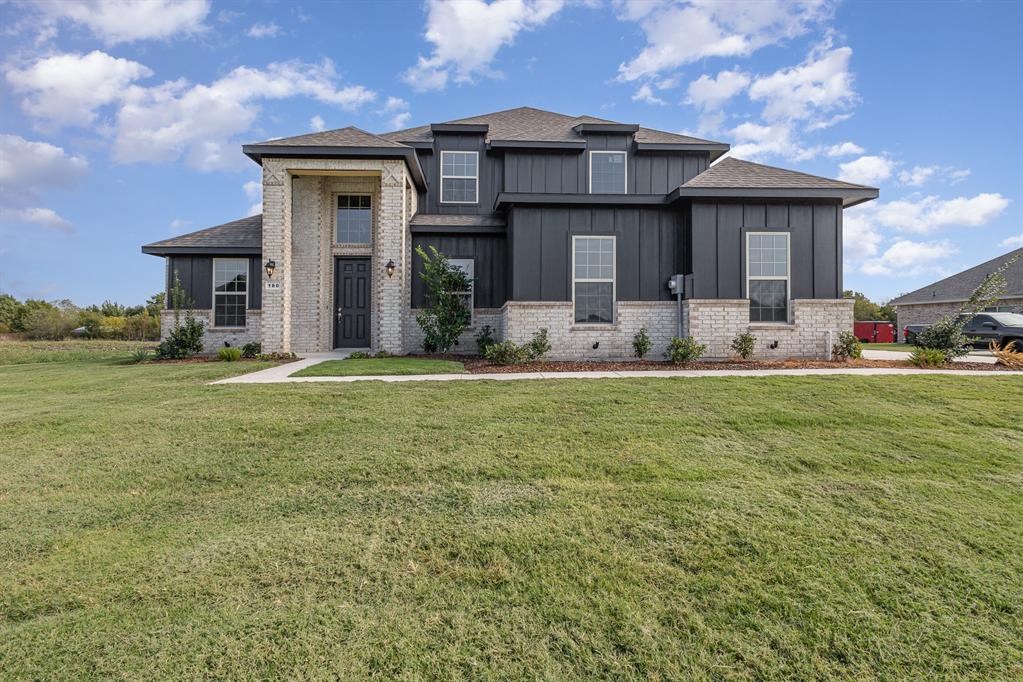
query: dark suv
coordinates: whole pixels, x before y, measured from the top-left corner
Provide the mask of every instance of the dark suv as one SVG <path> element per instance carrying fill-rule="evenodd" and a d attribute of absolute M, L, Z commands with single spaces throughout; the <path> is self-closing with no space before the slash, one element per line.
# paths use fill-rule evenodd
<path fill-rule="evenodd" d="M 994 341 L 999 347 L 1003 347 L 1009 343 L 1015 341 L 1015 350 L 1023 352 L 1023 314 L 1015 313 L 993 312 L 977 314 L 964 325 L 964 333 L 975 340 L 973 345 L 986 348 Z M 903 332 L 907 343 L 915 343 L 915 336 L 931 325 L 908 325 Z"/>

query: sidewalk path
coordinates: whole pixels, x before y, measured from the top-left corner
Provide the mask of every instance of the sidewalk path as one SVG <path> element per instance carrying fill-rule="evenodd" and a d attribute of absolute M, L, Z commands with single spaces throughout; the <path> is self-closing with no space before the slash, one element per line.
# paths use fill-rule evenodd
<path fill-rule="evenodd" d="M 889 350 L 872 350 L 864 347 L 862 355 L 863 359 L 884 360 L 908 360 L 910 356 L 910 352 L 895 351 Z M 989 353 L 985 352 L 972 352 L 967 356 L 958 358 L 954 361 L 961 362 L 996 364 L 996 358 Z"/>

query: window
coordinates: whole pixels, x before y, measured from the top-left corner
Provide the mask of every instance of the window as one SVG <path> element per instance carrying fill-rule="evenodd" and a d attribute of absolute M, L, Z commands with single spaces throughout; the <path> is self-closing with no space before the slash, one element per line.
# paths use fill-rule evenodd
<path fill-rule="evenodd" d="M 1006 305 L 995 305 L 993 306 L 988 306 L 983 309 L 984 312 L 1013 312 L 1013 307 Z"/>
<path fill-rule="evenodd" d="M 785 233 L 747 233 L 747 292 L 750 303 L 750 322 L 779 322 L 784 323 L 788 321 L 789 277 L 789 235 Z"/>
<path fill-rule="evenodd" d="M 474 204 L 478 202 L 478 152 L 463 152 L 441 151 L 441 203 L 463 203 Z"/>
<path fill-rule="evenodd" d="M 614 320 L 615 274 L 615 237 L 587 237 L 575 236 L 573 240 L 573 297 L 575 312 L 574 321 L 578 324 L 612 324 Z"/>
<path fill-rule="evenodd" d="M 213 259 L 214 299 L 214 327 L 244 327 L 246 322 L 248 266 L 248 259 Z"/>
<path fill-rule="evenodd" d="M 626 193 L 627 179 L 626 163 L 627 157 L 625 152 L 592 151 L 590 155 L 590 193 L 601 194 L 611 194 Z"/>
<path fill-rule="evenodd" d="M 470 326 L 474 326 L 474 259 L 448 259 L 449 264 L 463 272 L 469 279 L 469 290 L 462 292 L 453 292 L 462 299 L 463 303 L 470 313 Z"/>
<path fill-rule="evenodd" d="M 344 244 L 367 244 L 371 242 L 372 222 L 371 197 L 367 195 L 339 195 L 337 207 L 336 242 Z"/>

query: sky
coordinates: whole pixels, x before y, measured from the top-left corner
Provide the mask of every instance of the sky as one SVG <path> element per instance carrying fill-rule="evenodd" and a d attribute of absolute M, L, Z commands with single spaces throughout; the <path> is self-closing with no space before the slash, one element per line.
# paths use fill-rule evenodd
<path fill-rule="evenodd" d="M 42 3 L 0 0 L 0 292 L 87 305 L 109 299 L 135 305 L 162 288 L 163 259 L 141 254 L 140 245 L 260 212 L 259 167 L 241 154 L 241 143 L 353 125 L 376 133 L 526 105 L 573 115 L 585 114 L 730 143 L 735 157 L 880 187 L 880 199 L 845 212 L 845 286 L 883 301 L 1023 245 L 1023 2 L 782 2 L 479 0 L 411 2 L 269 2 L 73 0 Z"/>

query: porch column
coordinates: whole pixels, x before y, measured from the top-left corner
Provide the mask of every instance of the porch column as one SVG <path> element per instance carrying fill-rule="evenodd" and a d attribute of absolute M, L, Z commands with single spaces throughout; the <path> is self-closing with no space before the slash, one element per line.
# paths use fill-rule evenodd
<path fill-rule="evenodd" d="M 267 289 L 265 269 L 261 268 L 262 276 L 262 349 L 265 353 L 290 351 L 290 315 L 291 255 L 291 229 L 292 225 L 290 176 L 280 160 L 263 158 L 263 202 L 262 257 L 264 264 L 267 259 L 275 260 L 277 268 L 272 281 L 280 284 L 280 288 Z"/>
<path fill-rule="evenodd" d="M 395 354 L 404 354 L 403 336 L 406 310 L 409 296 L 406 290 L 404 271 L 410 264 L 404 262 L 407 226 L 407 218 L 405 214 L 405 165 L 403 160 L 385 161 L 381 175 L 379 229 L 373 277 L 378 284 L 375 288 L 377 299 L 376 349 Z M 388 261 L 393 261 L 397 267 L 394 277 L 388 277 L 385 268 Z"/>

